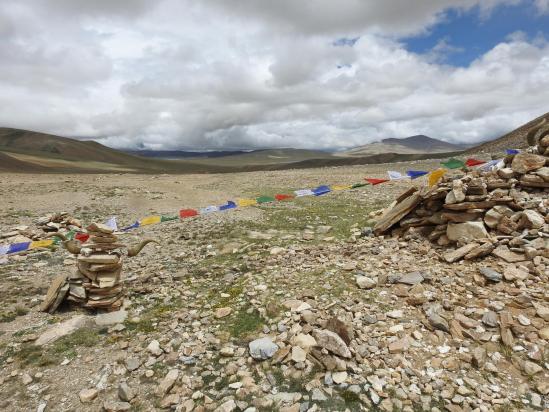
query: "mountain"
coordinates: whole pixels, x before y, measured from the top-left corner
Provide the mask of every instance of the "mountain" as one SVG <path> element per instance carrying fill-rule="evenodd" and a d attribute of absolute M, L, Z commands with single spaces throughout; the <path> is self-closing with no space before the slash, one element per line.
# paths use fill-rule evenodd
<path fill-rule="evenodd" d="M 171 150 L 122 150 L 126 153 L 137 156 L 164 159 L 198 158 L 215 158 L 236 155 L 245 154 L 250 151 L 193 151 Z"/>
<path fill-rule="evenodd" d="M 404 138 L 387 138 L 380 141 L 356 147 L 346 151 L 337 153 L 336 156 L 353 157 L 388 153 L 405 154 L 436 153 L 453 152 L 460 151 L 466 148 L 462 145 L 458 145 L 449 143 L 423 135 L 417 135 Z"/>
<path fill-rule="evenodd" d="M 549 123 L 549 112 L 548 112 L 530 121 L 510 132 L 503 135 L 503 136 L 481 144 L 472 148 L 468 149 L 466 153 L 480 153 L 501 154 L 507 149 L 523 149 L 528 147 L 526 136 L 529 130 L 544 120 Z"/>

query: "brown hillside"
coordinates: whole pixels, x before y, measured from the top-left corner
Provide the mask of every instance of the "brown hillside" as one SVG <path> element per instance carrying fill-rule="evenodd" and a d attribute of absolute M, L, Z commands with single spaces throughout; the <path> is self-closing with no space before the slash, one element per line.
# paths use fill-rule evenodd
<path fill-rule="evenodd" d="M 526 136 L 529 130 L 544 119 L 549 123 L 549 112 L 548 112 L 510 132 L 498 138 L 467 150 L 466 153 L 500 153 L 505 151 L 505 149 L 523 149 L 528 147 Z"/>

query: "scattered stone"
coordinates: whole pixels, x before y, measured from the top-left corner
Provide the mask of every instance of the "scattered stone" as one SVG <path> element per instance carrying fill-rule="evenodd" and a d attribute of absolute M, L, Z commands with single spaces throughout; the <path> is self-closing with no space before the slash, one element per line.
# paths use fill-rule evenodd
<path fill-rule="evenodd" d="M 162 397 L 166 395 L 174 385 L 179 376 L 179 371 L 176 369 L 171 369 L 166 375 L 160 383 L 157 388 L 156 391 L 157 396 Z"/>
<path fill-rule="evenodd" d="M 265 360 L 271 358 L 276 353 L 279 348 L 269 337 L 264 337 L 250 342 L 249 347 L 250 354 L 254 359 L 259 360 Z"/>
<path fill-rule="evenodd" d="M 480 273 L 487 279 L 494 282 L 499 282 L 501 281 L 503 277 L 500 273 L 496 271 L 491 268 L 485 267 L 483 267 L 479 269 Z"/>
<path fill-rule="evenodd" d="M 90 388 L 92 389 L 82 389 L 79 393 L 79 397 L 81 402 L 84 403 L 89 403 L 93 401 L 97 396 L 98 394 L 98 390 L 94 388 Z"/>
<path fill-rule="evenodd" d="M 215 313 L 215 317 L 218 319 L 223 318 L 230 315 L 232 311 L 232 308 L 228 307 L 220 307 L 222 308 L 218 308 Z"/>
<path fill-rule="evenodd" d="M 318 346 L 327 350 L 339 356 L 346 358 L 351 358 L 351 353 L 348 347 L 341 337 L 335 333 L 331 331 L 327 330 L 320 330 L 316 329 L 318 330 L 314 330 L 313 335 L 317 342 Z"/>

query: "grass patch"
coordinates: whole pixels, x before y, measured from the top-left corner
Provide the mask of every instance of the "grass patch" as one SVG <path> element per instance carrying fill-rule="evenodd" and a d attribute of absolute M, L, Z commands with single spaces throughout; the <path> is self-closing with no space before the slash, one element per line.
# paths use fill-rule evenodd
<path fill-rule="evenodd" d="M 98 331 L 92 329 L 82 328 L 69 335 L 63 337 L 54 342 L 50 347 L 42 347 L 32 344 L 28 344 L 22 345 L 20 350 L 13 355 L 24 365 L 46 366 L 59 363 L 65 358 L 71 359 L 77 356 L 77 347 L 91 347 L 97 345 L 101 339 Z"/>
<path fill-rule="evenodd" d="M 257 331 L 263 325 L 263 321 L 259 313 L 255 309 L 249 313 L 250 308 L 249 306 L 241 309 L 232 315 L 228 320 L 227 329 L 230 335 L 238 339 L 243 339 L 252 333 Z"/>
<path fill-rule="evenodd" d="M 153 333 L 156 329 L 154 324 L 160 320 L 168 318 L 173 311 L 181 307 L 181 299 L 177 298 L 168 303 L 160 302 L 153 303 L 147 310 L 143 312 L 137 321 L 127 319 L 124 323 L 128 332 L 132 332 L 135 331 L 145 333 Z"/>

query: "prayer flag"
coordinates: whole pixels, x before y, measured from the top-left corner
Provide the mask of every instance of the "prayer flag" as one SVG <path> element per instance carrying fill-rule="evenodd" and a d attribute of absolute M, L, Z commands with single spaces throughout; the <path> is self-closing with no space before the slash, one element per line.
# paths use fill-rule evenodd
<path fill-rule="evenodd" d="M 89 234 L 85 233 L 76 233 L 75 238 L 75 239 L 80 241 L 82 243 L 86 242 L 89 238 Z"/>
<path fill-rule="evenodd" d="M 320 196 L 330 192 L 331 190 L 328 186 L 324 185 L 322 185 L 312 190 L 315 196 Z"/>
<path fill-rule="evenodd" d="M 365 178 L 366 181 L 372 185 L 374 185 L 374 186 L 388 181 L 388 179 L 384 179 L 370 178 Z"/>
<path fill-rule="evenodd" d="M 227 203 L 223 205 L 219 206 L 219 210 L 222 211 L 236 208 L 237 207 L 235 202 L 231 201 L 227 201 Z"/>
<path fill-rule="evenodd" d="M 206 214 L 213 213 L 219 211 L 219 209 L 217 206 L 213 205 L 212 205 L 200 209 L 200 214 Z"/>
<path fill-rule="evenodd" d="M 38 248 L 51 246 L 54 242 L 53 243 L 53 239 L 45 239 L 47 240 L 42 240 L 34 241 L 31 243 L 30 248 L 33 249 Z"/>
<path fill-rule="evenodd" d="M 349 188 L 353 189 L 367 186 L 367 184 L 365 183 L 356 183 L 354 184 Z"/>
<path fill-rule="evenodd" d="M 151 225 L 153 224 L 160 223 L 161 221 L 161 216 L 156 215 L 154 216 L 149 216 L 142 219 L 141 218 L 140 225 L 141 226 Z"/>
<path fill-rule="evenodd" d="M 6 255 L 8 253 L 9 247 L 10 246 L 4 245 L 0 245 L 0 256 L 2 255 Z"/>
<path fill-rule="evenodd" d="M 310 189 L 300 189 L 302 190 L 298 190 L 294 191 L 296 197 L 310 196 L 314 195 L 314 192 Z"/>
<path fill-rule="evenodd" d="M 198 211 L 193 209 L 183 209 L 179 211 L 179 214 L 180 218 L 186 218 L 196 216 L 198 215 Z"/>
<path fill-rule="evenodd" d="M 448 169 L 456 169 L 463 168 L 465 165 L 465 163 L 458 159 L 452 158 L 445 162 L 441 162 L 441 165 Z"/>
<path fill-rule="evenodd" d="M 113 231 L 117 231 L 118 229 L 116 218 L 116 216 L 112 216 L 114 217 L 110 217 L 105 223 L 106 226 L 110 227 Z"/>
<path fill-rule="evenodd" d="M 275 198 L 270 196 L 261 196 L 257 198 L 256 199 L 257 203 L 259 204 L 273 202 L 275 201 Z"/>
<path fill-rule="evenodd" d="M 171 221 L 179 219 L 178 218 L 178 216 L 166 216 L 162 215 L 161 218 L 161 222 Z"/>
<path fill-rule="evenodd" d="M 76 232 L 73 230 L 70 231 L 65 235 L 68 241 L 69 240 L 73 240 L 75 236 Z M 56 242 L 60 239 L 59 238 L 55 238 Z"/>
<path fill-rule="evenodd" d="M 489 161 L 480 167 L 479 168 L 480 170 L 485 171 L 489 171 L 489 170 L 502 168 L 504 167 L 504 163 L 503 159 L 497 159 Z"/>
<path fill-rule="evenodd" d="M 471 158 L 469 159 L 467 159 L 465 163 L 467 165 L 465 166 L 471 167 L 481 165 L 487 163 L 484 161 Z"/>
<path fill-rule="evenodd" d="M 291 199 L 295 197 L 293 195 L 285 194 L 276 194 L 275 197 L 276 200 L 281 201 Z"/>
<path fill-rule="evenodd" d="M 335 191 L 348 190 L 352 188 L 353 188 L 354 184 L 353 186 L 349 185 L 334 185 L 330 188 Z"/>
<path fill-rule="evenodd" d="M 132 229 L 138 228 L 140 225 L 139 221 L 137 221 L 131 225 L 127 227 L 122 229 L 122 231 L 128 231 Z"/>
<path fill-rule="evenodd" d="M 436 170 L 431 172 L 428 177 L 428 184 L 430 187 L 435 185 L 443 176 L 446 172 L 446 170 L 444 169 L 438 169 Z"/>
<path fill-rule="evenodd" d="M 7 253 L 10 254 L 28 250 L 31 244 L 31 242 L 21 242 L 23 243 L 18 243 L 12 244 L 10 245 Z"/>
<path fill-rule="evenodd" d="M 257 200 L 255 199 L 240 199 L 237 201 L 239 207 L 245 207 L 252 206 L 257 204 Z"/>
<path fill-rule="evenodd" d="M 506 149 L 506 154 L 509 155 L 515 155 L 520 153 L 520 150 L 514 149 Z"/>
<path fill-rule="evenodd" d="M 429 173 L 426 171 L 422 171 L 410 170 L 405 173 L 413 180 Z"/>
<path fill-rule="evenodd" d="M 397 180 L 408 179 L 409 177 L 410 176 L 404 175 L 397 171 L 388 171 L 387 173 L 388 175 L 390 180 Z"/>

